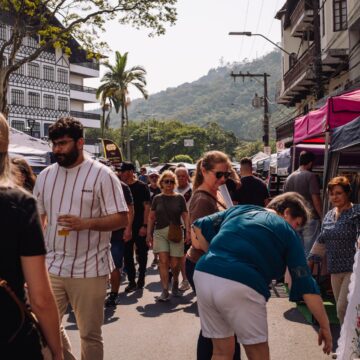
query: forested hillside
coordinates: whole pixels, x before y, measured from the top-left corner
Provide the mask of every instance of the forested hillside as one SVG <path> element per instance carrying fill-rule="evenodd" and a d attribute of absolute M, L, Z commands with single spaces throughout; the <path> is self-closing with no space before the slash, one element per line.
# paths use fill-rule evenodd
<path fill-rule="evenodd" d="M 263 97 L 263 83 L 262 78 L 253 79 L 247 78 L 243 81 L 241 78 L 233 79 L 230 75 L 232 71 L 246 73 L 267 73 L 271 75 L 268 81 L 268 98 L 270 102 L 270 127 L 273 135 L 275 125 L 283 117 L 285 113 L 289 113 L 288 109 L 275 104 L 276 85 L 281 77 L 281 55 L 279 51 L 274 51 L 252 62 L 229 64 L 210 70 L 208 74 L 193 82 L 183 84 L 177 87 L 166 90 L 150 96 L 148 100 L 134 100 L 129 107 L 129 120 L 143 120 L 151 117 L 156 119 L 179 120 L 186 123 L 193 123 L 200 125 L 210 122 L 216 122 L 228 130 L 232 130 L 239 139 L 248 140 L 257 140 L 262 138 L 262 131 L 263 107 L 257 109 L 250 105 L 255 93 Z M 111 117 L 111 126 L 119 127 L 119 115 L 113 113 Z"/>

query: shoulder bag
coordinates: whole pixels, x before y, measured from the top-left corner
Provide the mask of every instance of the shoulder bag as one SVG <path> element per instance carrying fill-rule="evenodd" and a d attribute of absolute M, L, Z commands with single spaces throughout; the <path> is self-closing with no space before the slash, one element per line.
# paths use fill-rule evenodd
<path fill-rule="evenodd" d="M 168 216 L 169 212 L 167 207 L 166 205 L 166 201 L 163 196 L 162 201 L 163 205 L 165 210 L 166 216 L 169 223 L 168 236 L 168 240 L 175 243 L 179 243 L 183 241 L 183 230 L 181 225 L 172 223 Z"/>

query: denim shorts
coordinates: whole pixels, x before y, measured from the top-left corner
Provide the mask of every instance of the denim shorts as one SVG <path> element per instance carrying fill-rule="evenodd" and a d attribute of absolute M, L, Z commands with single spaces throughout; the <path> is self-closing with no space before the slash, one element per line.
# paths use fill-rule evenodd
<path fill-rule="evenodd" d="M 124 252 L 125 244 L 123 238 L 124 229 L 120 229 L 120 230 L 113 231 L 111 237 L 111 252 L 112 256 L 115 266 L 117 269 L 121 269 L 123 265 Z"/>

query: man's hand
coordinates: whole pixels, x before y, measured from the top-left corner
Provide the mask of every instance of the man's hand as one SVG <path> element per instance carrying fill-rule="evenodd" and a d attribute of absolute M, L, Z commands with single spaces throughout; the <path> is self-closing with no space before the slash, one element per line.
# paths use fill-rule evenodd
<path fill-rule="evenodd" d="M 324 353 L 329 355 L 332 350 L 332 336 L 329 328 L 320 328 L 319 330 L 318 337 L 318 341 L 319 347 L 322 343 L 323 345 L 323 351 Z"/>
<path fill-rule="evenodd" d="M 142 226 L 139 230 L 138 236 L 139 235 L 141 237 L 145 237 L 147 234 L 147 228 L 144 226 Z"/>
<path fill-rule="evenodd" d="M 147 235 L 146 240 L 147 245 L 149 248 L 150 249 L 154 248 L 153 247 L 153 237 L 151 235 Z"/>
<path fill-rule="evenodd" d="M 89 219 L 87 218 L 81 218 L 77 216 L 73 215 L 60 215 L 58 218 L 58 224 L 71 231 L 79 231 L 89 229 L 90 227 Z"/>
<path fill-rule="evenodd" d="M 127 229 L 126 227 L 124 231 L 123 238 L 124 242 L 127 242 L 131 240 L 132 238 L 132 229 L 127 227 Z"/>

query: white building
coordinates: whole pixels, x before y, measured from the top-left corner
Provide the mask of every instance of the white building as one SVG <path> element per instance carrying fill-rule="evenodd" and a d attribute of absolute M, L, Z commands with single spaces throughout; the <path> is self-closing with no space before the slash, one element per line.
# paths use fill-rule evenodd
<path fill-rule="evenodd" d="M 8 119 L 11 126 L 19 130 L 24 131 L 35 137 L 47 137 L 49 126 L 61 116 L 70 115 L 75 117 L 82 121 L 84 127 L 95 128 L 100 128 L 100 115 L 84 112 L 85 103 L 96 103 L 96 89 L 84 86 L 84 79 L 99 77 L 99 63 L 86 59 L 85 51 L 79 49 L 79 45 L 73 38 L 69 43 L 72 53 L 70 57 L 64 54 L 60 49 L 43 52 L 35 61 L 25 64 L 10 76 L 10 82 L 7 96 L 9 111 Z M 25 38 L 17 56 L 21 58 L 32 53 L 34 48 L 38 46 L 37 38 Z M 0 17 L 0 44 L 10 37 L 11 25 L 5 19 Z M 8 61 L 8 53 L 5 53 L 5 61 Z"/>

